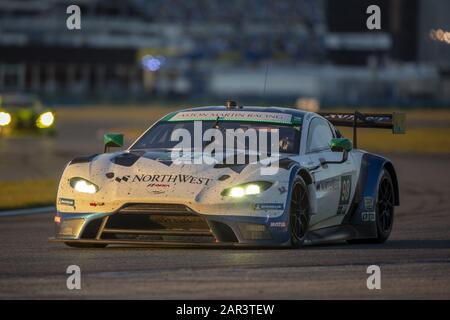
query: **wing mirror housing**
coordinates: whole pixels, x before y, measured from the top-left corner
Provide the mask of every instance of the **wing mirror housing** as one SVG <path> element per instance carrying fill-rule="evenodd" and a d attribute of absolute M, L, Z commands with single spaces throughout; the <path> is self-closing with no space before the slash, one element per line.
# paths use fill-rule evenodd
<path fill-rule="evenodd" d="M 346 138 L 333 138 L 331 141 L 330 146 L 332 151 L 335 152 L 342 152 L 347 151 L 345 152 L 350 152 L 353 148 L 351 140 L 350 140 Z"/>
<path fill-rule="evenodd" d="M 342 160 L 338 161 L 326 161 L 325 159 L 321 159 L 320 161 L 322 166 L 324 166 L 327 164 L 340 164 L 346 162 L 348 158 L 348 154 L 353 148 L 351 140 L 350 140 L 346 138 L 333 138 L 330 143 L 330 147 L 332 152 L 342 152 L 343 154 Z"/>
<path fill-rule="evenodd" d="M 113 147 L 117 147 L 119 148 L 123 146 L 124 144 L 124 135 L 120 133 L 108 133 L 104 135 L 104 153 L 108 152 L 109 148 Z"/>

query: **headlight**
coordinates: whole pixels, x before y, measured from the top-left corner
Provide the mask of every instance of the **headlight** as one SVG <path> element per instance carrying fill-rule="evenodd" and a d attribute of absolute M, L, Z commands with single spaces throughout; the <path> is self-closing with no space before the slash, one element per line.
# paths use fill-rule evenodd
<path fill-rule="evenodd" d="M 83 193 L 87 193 L 92 194 L 97 192 L 99 188 L 94 184 L 85 179 L 77 177 L 75 178 L 70 179 L 70 183 L 71 187 L 75 189 L 75 191 Z"/>
<path fill-rule="evenodd" d="M 38 128 L 47 128 L 53 125 L 54 121 L 54 115 L 52 112 L 48 111 L 49 112 L 42 113 L 38 118 L 36 121 L 36 124 Z"/>
<path fill-rule="evenodd" d="M 229 196 L 235 198 L 240 198 L 247 195 L 256 195 L 268 189 L 272 184 L 271 182 L 263 181 L 257 181 L 259 182 L 254 182 L 248 183 L 233 187 L 225 189 L 221 194 L 223 196 Z"/>
<path fill-rule="evenodd" d="M 11 115 L 9 113 L 5 112 L 0 112 L 0 126 L 6 126 L 10 124 L 11 120 Z"/>

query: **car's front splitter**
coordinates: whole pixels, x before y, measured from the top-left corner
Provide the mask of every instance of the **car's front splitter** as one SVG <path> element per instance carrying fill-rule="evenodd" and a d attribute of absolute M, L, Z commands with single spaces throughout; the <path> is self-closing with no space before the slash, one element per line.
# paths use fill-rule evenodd
<path fill-rule="evenodd" d="M 95 243 L 133 245 L 180 246 L 252 246 L 283 246 L 289 244 L 290 237 L 288 217 L 286 213 L 276 218 L 266 217 L 222 215 L 197 215 L 205 220 L 209 228 L 203 232 L 199 231 L 161 230 L 128 230 L 124 227 L 112 229 L 108 223 L 109 218 L 113 217 L 116 213 L 75 214 L 71 213 L 58 213 L 55 217 L 56 227 L 56 236 L 51 241 L 71 243 L 75 242 L 88 244 Z M 136 234 L 144 233 L 148 235 L 160 235 L 162 239 L 169 237 L 180 235 L 192 236 L 199 235 L 206 236 L 209 231 L 212 241 L 201 242 L 185 240 L 167 241 L 147 241 L 139 239 L 115 239 L 109 236 L 113 231 L 125 234 Z"/>

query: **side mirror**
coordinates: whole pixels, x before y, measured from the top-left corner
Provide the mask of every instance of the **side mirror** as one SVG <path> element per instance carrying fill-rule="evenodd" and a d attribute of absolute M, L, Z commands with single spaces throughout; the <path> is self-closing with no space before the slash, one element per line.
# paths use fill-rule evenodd
<path fill-rule="evenodd" d="M 122 147 L 124 144 L 124 136 L 123 134 L 113 133 L 109 133 L 104 135 L 104 152 L 106 153 L 110 147 Z"/>
<path fill-rule="evenodd" d="M 332 152 L 343 152 L 343 155 L 342 160 L 338 161 L 327 161 L 325 160 L 321 161 L 321 165 L 330 164 L 340 164 L 346 162 L 348 158 L 348 152 L 352 150 L 353 146 L 352 147 L 352 143 L 349 139 L 343 138 L 333 138 L 330 143 L 330 147 Z"/>
<path fill-rule="evenodd" d="M 346 138 L 333 138 L 331 141 L 330 146 L 332 151 L 335 152 L 342 152 L 347 151 L 345 152 L 350 152 L 353 148 L 351 140 L 350 140 Z"/>

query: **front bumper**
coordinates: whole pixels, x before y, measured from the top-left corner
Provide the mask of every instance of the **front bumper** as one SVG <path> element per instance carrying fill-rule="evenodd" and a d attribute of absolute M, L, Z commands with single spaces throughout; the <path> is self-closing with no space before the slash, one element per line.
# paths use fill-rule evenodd
<path fill-rule="evenodd" d="M 186 207 L 182 208 L 173 206 L 168 208 L 153 207 L 149 204 L 123 209 L 113 213 L 93 213 L 79 214 L 58 212 L 55 217 L 56 227 L 56 237 L 49 240 L 55 242 L 97 244 L 142 245 L 165 246 L 260 246 L 283 246 L 289 244 L 290 236 L 288 217 L 286 212 L 276 218 L 268 217 L 221 215 L 205 215 L 199 214 Z"/>

